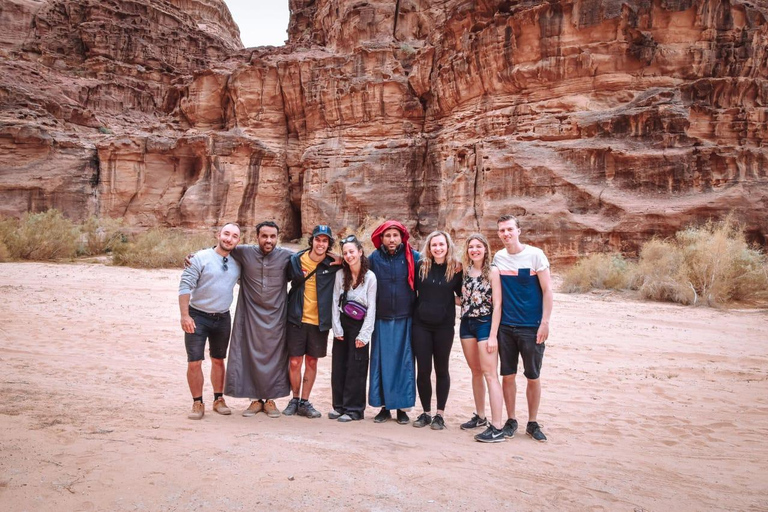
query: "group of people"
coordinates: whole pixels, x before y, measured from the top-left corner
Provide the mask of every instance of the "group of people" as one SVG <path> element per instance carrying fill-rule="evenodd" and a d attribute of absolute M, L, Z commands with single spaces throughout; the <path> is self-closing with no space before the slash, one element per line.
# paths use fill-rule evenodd
<path fill-rule="evenodd" d="M 202 360 L 207 339 L 212 364 L 210 377 L 214 393 L 213 410 L 220 414 L 231 415 L 223 395 L 251 399 L 242 416 L 252 416 L 264 411 L 270 418 L 282 416 L 274 400 L 292 395 L 282 414 L 320 418 L 309 399 L 317 376 L 318 359 L 327 356 L 329 332 L 333 332 L 331 379 L 332 407 L 327 417 L 340 422 L 362 421 L 366 405 L 380 409 L 373 421 L 380 424 L 394 418 L 400 425 L 412 422 L 405 410 L 415 407 L 417 389 L 422 411 L 411 425 L 442 431 L 450 386 L 449 360 L 455 332 L 455 306 L 461 306 L 460 339 L 471 374 L 476 413 L 460 427 L 467 430 L 485 427 L 474 439 L 481 442 L 499 442 L 514 436 L 518 426 L 515 401 L 518 360 L 522 358 L 527 385 L 528 419 L 526 434 L 538 441 L 547 441 L 536 419 L 541 395 L 540 373 L 553 303 L 548 260 L 541 250 L 521 242 L 519 219 L 507 214 L 498 219 L 498 234 L 505 247 L 492 256 L 487 239 L 480 233 L 469 235 L 460 256 L 449 234 L 439 230 L 427 235 L 421 253 L 411 247 L 407 227 L 393 219 L 382 224 L 370 235 L 376 250 L 366 256 L 361 241 L 353 235 L 339 240 L 340 257 L 333 253 L 334 239 L 330 226 L 320 224 L 313 229 L 308 248 L 295 253 L 277 245 L 280 228 L 271 220 L 256 225 L 256 245 L 240 245 L 240 226 L 228 223 L 217 233 L 217 245 L 189 257 L 179 285 L 179 305 L 188 359 L 187 378 L 193 401 L 191 420 L 204 417 Z M 241 282 L 234 322 L 229 318 L 234 286 Z M 432 372 L 435 376 L 436 408 L 432 414 Z M 485 417 L 486 391 L 491 411 L 490 421 Z M 502 405 L 506 404 L 507 421 L 502 424 Z M 229 363 L 224 365 L 229 347 Z"/>

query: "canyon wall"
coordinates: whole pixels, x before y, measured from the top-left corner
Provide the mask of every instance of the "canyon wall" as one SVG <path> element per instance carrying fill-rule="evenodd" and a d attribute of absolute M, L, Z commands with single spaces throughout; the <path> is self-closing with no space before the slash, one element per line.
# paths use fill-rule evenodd
<path fill-rule="evenodd" d="M 619 250 L 632 254 L 643 240 L 734 211 L 753 241 L 765 245 L 768 228 L 768 168 L 766 143 L 768 91 L 768 7 L 765 2 L 698 0 L 564 0 L 540 1 L 400 0 L 396 1 L 290 0 L 291 14 L 287 46 L 243 49 L 227 8 L 219 0 L 48 1 L 8 0 L 0 8 L 0 212 L 10 215 L 56 207 L 77 220 L 92 214 L 125 218 L 135 226 L 205 227 L 235 219 L 247 227 L 269 217 L 283 226 L 286 238 L 297 237 L 319 222 L 353 229 L 369 217 L 395 217 L 405 222 L 419 238 L 439 227 L 460 238 L 479 229 L 495 241 L 495 219 L 504 212 L 519 215 L 526 239 L 563 261 L 594 251 Z"/>

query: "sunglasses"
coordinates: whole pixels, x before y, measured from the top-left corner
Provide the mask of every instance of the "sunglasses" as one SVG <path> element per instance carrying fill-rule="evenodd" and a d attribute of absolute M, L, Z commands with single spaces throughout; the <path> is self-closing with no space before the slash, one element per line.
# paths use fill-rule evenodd
<path fill-rule="evenodd" d="M 228 270 L 227 261 L 228 263 L 228 257 L 223 257 L 223 270 L 226 271 Z"/>
<path fill-rule="evenodd" d="M 346 243 L 355 242 L 357 241 L 357 239 L 355 235 L 349 235 L 341 240 L 340 242 L 342 245 Z"/>

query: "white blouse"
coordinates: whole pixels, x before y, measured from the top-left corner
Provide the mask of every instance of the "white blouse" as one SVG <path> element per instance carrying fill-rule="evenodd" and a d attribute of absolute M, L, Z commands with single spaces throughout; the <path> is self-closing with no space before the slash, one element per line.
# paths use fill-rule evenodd
<path fill-rule="evenodd" d="M 377 282 L 374 273 L 369 269 L 365 275 L 363 282 L 356 288 L 351 288 L 346 295 L 346 299 L 354 301 L 368 308 L 360 333 L 356 338 L 365 344 L 369 343 L 371 339 L 374 326 L 376 311 L 376 304 Z M 339 299 L 343 292 L 343 283 L 344 275 L 343 270 L 336 273 L 333 295 L 332 320 L 332 326 L 335 337 L 343 337 L 343 329 L 341 323 L 341 317 L 342 313 L 339 303 Z"/>

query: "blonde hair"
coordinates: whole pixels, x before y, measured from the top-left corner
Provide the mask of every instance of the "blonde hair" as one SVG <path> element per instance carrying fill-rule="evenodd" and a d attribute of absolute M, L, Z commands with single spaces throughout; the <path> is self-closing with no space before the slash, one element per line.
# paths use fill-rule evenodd
<path fill-rule="evenodd" d="M 485 253 L 481 268 L 481 275 L 484 280 L 488 281 L 489 279 L 491 267 L 491 255 L 489 243 L 485 236 L 480 233 L 473 233 L 465 240 L 462 256 L 462 262 L 466 273 L 473 265 L 473 263 L 468 256 L 469 245 L 471 241 L 476 240 L 480 242 L 485 248 Z"/>
<path fill-rule="evenodd" d="M 454 254 L 455 250 L 455 246 L 449 234 L 443 231 L 434 231 L 426 237 L 423 246 L 419 276 L 423 281 L 427 276 L 435 259 L 430 250 L 430 244 L 432 240 L 438 236 L 442 236 L 446 239 L 447 249 L 445 260 L 446 266 L 445 278 L 449 282 L 454 276 L 457 261 Z"/>

